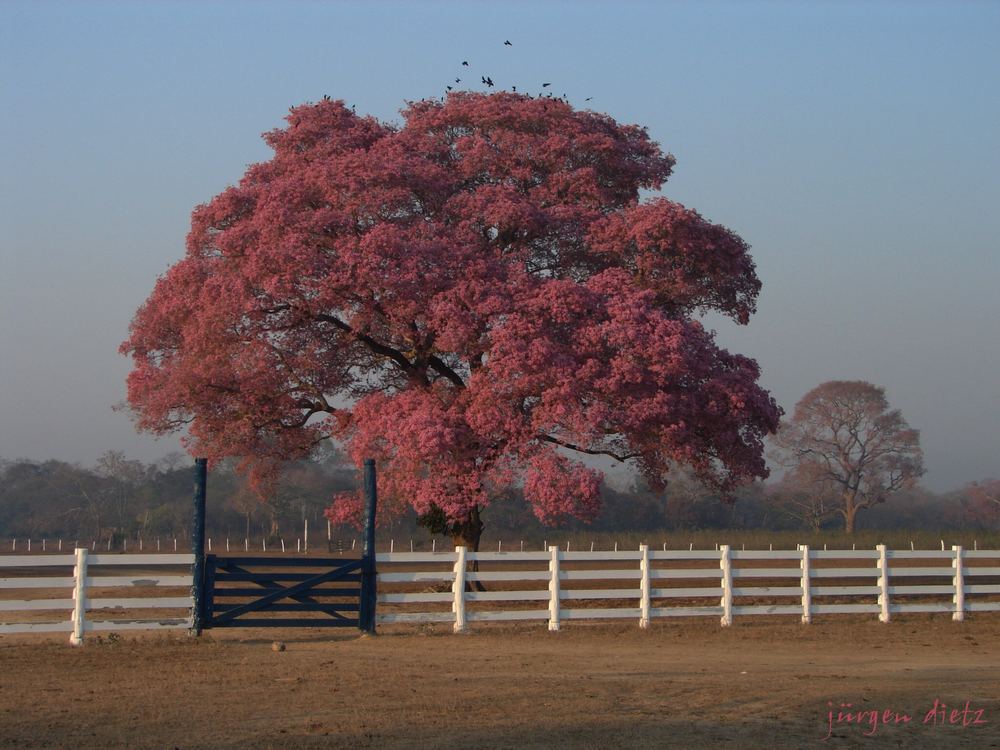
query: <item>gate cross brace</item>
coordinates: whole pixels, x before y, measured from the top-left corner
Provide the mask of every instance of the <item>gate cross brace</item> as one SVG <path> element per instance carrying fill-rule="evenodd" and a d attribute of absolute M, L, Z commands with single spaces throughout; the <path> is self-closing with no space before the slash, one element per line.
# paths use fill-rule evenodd
<path fill-rule="evenodd" d="M 230 621 L 243 614 L 257 610 L 280 599 L 289 598 L 302 594 L 318 584 L 334 580 L 342 576 L 348 570 L 359 565 L 360 561 L 327 571 L 293 585 L 268 594 L 258 599 L 235 608 L 227 610 L 214 619 L 216 623 Z"/>
<path fill-rule="evenodd" d="M 230 563 L 226 561 L 227 562 L 216 566 L 228 573 L 240 573 L 248 575 L 254 575 L 252 572 L 241 566 Z M 248 581 L 250 583 L 266 588 L 282 587 L 282 584 L 275 580 L 261 578 Z M 319 603 L 309 595 L 303 594 L 287 597 L 302 603 Z M 339 567 L 335 569 L 343 572 L 343 567 Z"/>
<path fill-rule="evenodd" d="M 250 571 L 238 565 L 233 564 L 226 561 L 225 564 L 216 565 L 228 573 L 240 573 L 252 575 Z M 308 595 L 303 594 L 286 597 L 301 603 L 308 604 L 320 604 L 316 599 Z M 276 580 L 265 579 L 249 581 L 261 587 L 270 588 L 282 586 Z M 324 613 L 337 620 L 346 620 L 353 619 L 345 616 L 337 611 L 325 611 Z M 228 621 L 222 614 L 216 615 L 213 612 L 208 619 L 213 622 L 224 621 Z M 335 569 L 344 573 L 346 566 L 342 566 Z M 331 604 L 330 607 L 336 607 L 336 604 Z"/>

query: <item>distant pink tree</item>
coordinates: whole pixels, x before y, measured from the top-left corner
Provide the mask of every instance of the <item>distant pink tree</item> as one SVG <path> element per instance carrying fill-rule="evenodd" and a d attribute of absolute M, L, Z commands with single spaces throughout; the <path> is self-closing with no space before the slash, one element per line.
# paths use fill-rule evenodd
<path fill-rule="evenodd" d="M 195 209 L 185 257 L 166 272 L 137 314 L 121 351 L 133 358 L 128 395 L 140 428 L 160 433 L 188 426 L 187 449 L 213 460 L 237 455 L 262 487 L 284 461 L 303 457 L 327 437 L 341 440 L 354 463 L 373 456 L 378 463 L 382 513 L 409 507 L 460 542 L 477 546 L 482 529 L 481 511 L 501 489 L 520 483 L 537 516 L 547 523 L 597 512 L 601 475 L 576 457 L 605 455 L 633 463 L 655 486 L 662 486 L 672 464 L 688 464 L 701 480 L 724 491 L 766 473 L 761 439 L 777 427 L 781 410 L 759 384 L 755 361 L 723 350 L 693 315 L 714 310 L 746 324 L 761 286 L 745 242 L 691 210 L 660 196 L 640 203 L 638 191 L 659 189 L 675 164 L 642 129 L 557 101 L 506 93 L 488 95 L 460 92 L 438 101 L 410 103 L 399 127 L 357 116 L 339 100 L 293 107 L 286 128 L 265 134 L 274 158 L 249 168 L 240 183 Z M 360 498 L 338 495 L 327 515 L 337 523 L 359 517 Z"/>
<path fill-rule="evenodd" d="M 972 483 L 965 488 L 964 493 L 966 500 L 964 504 L 966 519 L 988 527 L 996 527 L 1000 520 L 1000 480 L 990 480 L 988 481 Z"/>
<path fill-rule="evenodd" d="M 924 472 L 918 431 L 909 427 L 898 408 L 890 411 L 884 388 L 862 381 L 828 381 L 809 391 L 796 405 L 791 419 L 782 425 L 775 440 L 778 447 L 778 459 L 790 470 L 782 482 L 783 492 L 800 493 L 796 505 L 807 512 L 802 517 L 817 528 L 827 515 L 838 514 L 843 518 L 846 532 L 853 534 L 858 513 L 884 501 L 895 492 L 912 486 Z"/>

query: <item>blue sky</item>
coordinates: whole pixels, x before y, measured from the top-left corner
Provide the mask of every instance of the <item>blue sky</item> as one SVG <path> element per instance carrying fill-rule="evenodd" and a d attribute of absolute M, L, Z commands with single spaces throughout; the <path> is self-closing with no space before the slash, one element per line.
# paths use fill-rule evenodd
<path fill-rule="evenodd" d="M 404 100 L 440 95 L 455 76 L 489 74 L 499 86 L 531 91 L 545 81 L 577 103 L 644 126 L 679 162 L 663 193 L 732 228 L 751 243 L 764 286 L 758 314 L 744 330 L 717 322 L 720 342 L 761 362 L 764 382 L 788 412 L 807 390 L 828 379 L 866 379 L 886 387 L 890 400 L 922 434 L 930 488 L 941 490 L 1000 474 L 996 432 L 1000 419 L 1000 209 L 1000 2 L 629 3 L 7 2 L 0 4 L 0 320 L 0 456 L 92 461 L 107 448 L 149 461 L 177 448 L 177 441 L 136 436 L 126 415 L 110 410 L 123 396 L 128 363 L 115 352 L 134 312 L 161 273 L 181 256 L 191 209 L 239 179 L 248 164 L 269 158 L 259 133 L 280 125 L 288 107 L 329 94 L 383 119 L 394 119 Z"/>

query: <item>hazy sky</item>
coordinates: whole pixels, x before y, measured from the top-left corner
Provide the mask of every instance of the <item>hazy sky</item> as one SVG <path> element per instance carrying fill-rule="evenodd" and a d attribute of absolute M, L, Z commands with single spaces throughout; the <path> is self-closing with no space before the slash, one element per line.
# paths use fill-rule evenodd
<path fill-rule="evenodd" d="M 740 233 L 752 246 L 763 288 L 758 314 L 744 330 L 719 324 L 720 342 L 761 362 L 764 382 L 788 412 L 807 390 L 829 379 L 865 379 L 886 387 L 890 401 L 922 434 L 930 488 L 944 490 L 1000 473 L 1000 260 L 1000 2 L 749 2 L 631 3 L 7 2 L 0 11 L 0 458 L 56 458 L 90 463 L 108 448 L 148 461 L 177 449 L 177 440 L 136 436 L 127 416 L 110 408 L 123 399 L 128 362 L 116 352 L 134 312 L 161 273 L 181 256 L 191 210 L 240 178 L 248 164 L 270 157 L 258 134 L 280 125 L 289 106 L 331 95 L 383 119 L 394 119 L 405 100 L 439 95 L 457 74 L 530 91 L 550 80 L 552 91 L 629 123 L 642 124 L 679 162 L 663 193 Z"/>

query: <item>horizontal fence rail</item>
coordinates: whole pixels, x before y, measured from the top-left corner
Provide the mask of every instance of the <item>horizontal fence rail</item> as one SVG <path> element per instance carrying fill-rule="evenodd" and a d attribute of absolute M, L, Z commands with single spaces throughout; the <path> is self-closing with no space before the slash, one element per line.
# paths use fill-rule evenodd
<path fill-rule="evenodd" d="M 889 550 L 882 544 L 871 550 L 815 550 L 804 544 L 793 550 L 733 550 L 724 544 L 717 550 L 652 550 L 644 545 L 637 550 L 572 552 L 553 547 L 544 552 L 471 552 L 460 546 L 449 552 L 378 553 L 378 623 L 451 623 L 456 631 L 464 631 L 471 622 L 532 620 L 547 623 L 548 630 L 558 630 L 564 620 L 634 619 L 645 629 L 653 618 L 716 616 L 724 627 L 736 617 L 792 614 L 808 625 L 817 614 L 873 614 L 886 623 L 897 613 L 951 613 L 953 620 L 962 620 L 967 612 L 1000 612 L 1000 550 Z"/>
<path fill-rule="evenodd" d="M 70 632 L 70 642 L 79 645 L 87 632 L 145 629 L 178 629 L 191 627 L 192 579 L 190 568 L 194 559 L 193 554 L 94 554 L 83 548 L 77 548 L 73 554 L 0 556 L 0 634 L 35 632 Z M 35 620 L 32 614 L 39 611 L 60 611 L 68 615 L 67 621 Z M 137 612 L 143 613 L 141 617 L 110 619 L 116 615 Z M 102 569 L 108 567 L 116 574 L 108 574 Z"/>

